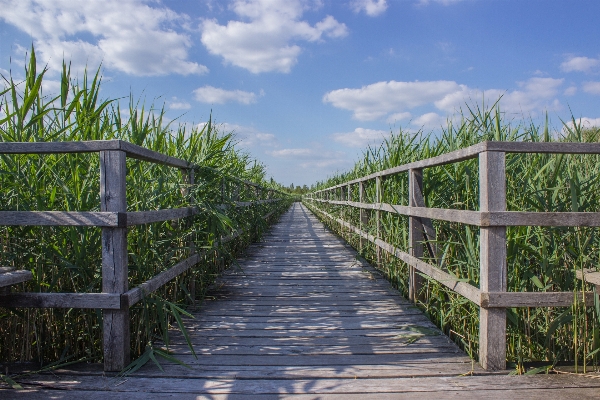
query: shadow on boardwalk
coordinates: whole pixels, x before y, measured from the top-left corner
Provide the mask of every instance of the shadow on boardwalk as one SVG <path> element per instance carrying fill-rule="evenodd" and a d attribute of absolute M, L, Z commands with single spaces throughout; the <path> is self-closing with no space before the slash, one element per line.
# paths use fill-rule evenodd
<path fill-rule="evenodd" d="M 187 324 L 198 359 L 193 358 L 181 334 L 174 333 L 171 351 L 191 368 L 163 362 L 164 373 L 154 365 L 147 365 L 132 376 L 119 380 L 104 376 L 100 370 L 75 368 L 50 375 L 40 375 L 23 382 L 26 391 L 0 391 L 1 398 L 173 398 L 197 398 L 220 399 L 243 398 L 338 398 L 342 399 L 387 398 L 514 398 L 598 398 L 600 380 L 568 375 L 510 377 L 505 374 L 486 374 L 433 325 L 421 312 L 405 300 L 370 266 L 357 261 L 354 251 L 332 234 L 301 204 L 296 203 L 261 242 L 251 247 L 246 258 L 220 278 L 203 306 Z M 476 376 L 459 376 L 471 372 Z"/>

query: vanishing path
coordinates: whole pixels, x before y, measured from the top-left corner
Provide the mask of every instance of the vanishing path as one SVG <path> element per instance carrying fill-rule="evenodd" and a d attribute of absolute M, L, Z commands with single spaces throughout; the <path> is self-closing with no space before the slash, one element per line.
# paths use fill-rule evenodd
<path fill-rule="evenodd" d="M 404 299 L 370 266 L 356 259 L 356 253 L 330 232 L 301 204 L 296 203 L 262 241 L 250 247 L 246 258 L 224 273 L 204 304 L 187 323 L 198 359 L 192 356 L 181 334 L 174 332 L 171 351 L 191 368 L 162 361 L 164 373 L 150 363 L 126 379 L 106 378 L 99 369 L 75 367 L 49 375 L 39 375 L 29 380 L 24 392 L 0 392 L 15 398 L 122 398 L 137 399 L 174 397 L 179 399 L 282 398 L 295 394 L 294 398 L 385 399 L 410 398 L 512 398 L 596 398 L 600 392 L 600 380 L 568 375 L 507 377 L 507 372 L 487 374 L 434 326 L 421 312 Z M 459 376 L 472 372 L 477 376 Z"/>

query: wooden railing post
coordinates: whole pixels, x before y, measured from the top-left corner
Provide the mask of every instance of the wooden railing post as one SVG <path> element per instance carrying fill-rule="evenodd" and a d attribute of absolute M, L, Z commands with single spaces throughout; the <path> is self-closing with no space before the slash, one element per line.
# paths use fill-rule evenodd
<path fill-rule="evenodd" d="M 360 208 L 359 213 L 359 228 L 364 231 L 364 226 L 368 226 L 368 219 L 367 212 L 364 208 Z M 364 182 L 360 180 L 359 185 L 359 202 L 362 203 L 365 201 L 365 195 Z M 361 237 L 359 241 L 359 251 L 362 253 L 365 243 L 365 239 Z"/>
<path fill-rule="evenodd" d="M 193 168 L 182 171 L 185 182 L 187 187 L 186 191 L 186 195 L 192 206 L 196 204 L 193 185 L 195 184 L 195 172 Z M 189 247 L 189 252 L 188 257 L 190 257 L 196 253 L 195 238 L 195 232 L 190 232 Z M 196 282 L 193 275 L 190 280 L 190 286 L 189 288 L 192 304 L 195 308 L 195 294 Z M 193 218 L 195 217 L 190 217 L 186 225 L 189 230 L 193 225 Z"/>
<path fill-rule="evenodd" d="M 418 258 L 423 258 L 423 242 L 424 238 L 423 229 L 421 218 L 409 216 L 409 254 Z M 421 169 L 410 169 L 408 173 L 409 191 L 409 207 L 424 207 L 423 188 L 423 175 Z M 423 283 L 422 277 L 417 273 L 415 267 L 409 266 L 409 300 L 416 303 Z"/>
<path fill-rule="evenodd" d="M 494 292 L 505 292 L 507 288 L 507 267 L 506 226 L 480 227 L 480 287 L 481 293 Z M 506 310 L 502 308 L 490 308 L 480 307 L 480 328 L 479 351 L 480 363 L 485 369 L 492 370 L 506 369 Z M 506 193 L 505 152 L 481 152 L 479 156 L 480 202 L 480 211 L 506 211 Z"/>
<path fill-rule="evenodd" d="M 102 227 L 102 293 L 122 294 L 128 290 L 128 263 L 127 240 L 127 228 Z M 130 362 L 130 328 L 129 307 L 119 310 L 103 310 L 103 338 L 104 370 L 109 371 L 120 371 Z M 126 213 L 126 153 L 118 150 L 100 151 L 100 189 L 101 211 L 120 212 Z"/>
<path fill-rule="evenodd" d="M 382 202 L 382 179 L 379 175 L 376 178 L 376 197 L 375 202 L 379 204 Z M 380 206 L 376 211 L 376 238 L 381 239 L 382 230 L 381 215 Z M 381 265 L 382 252 L 380 247 L 376 245 L 376 251 L 377 265 L 380 269 Z"/>

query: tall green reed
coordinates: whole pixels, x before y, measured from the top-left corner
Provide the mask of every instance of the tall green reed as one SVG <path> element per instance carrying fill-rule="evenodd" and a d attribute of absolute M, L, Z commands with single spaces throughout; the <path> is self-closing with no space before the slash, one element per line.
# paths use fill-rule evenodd
<path fill-rule="evenodd" d="M 62 64 L 60 93 L 55 96 L 44 95 L 42 82 L 48 70 L 37 71 L 35 51 L 32 47 L 23 81 L 17 81 L 11 76 L 3 77 L 5 89 L 0 92 L 0 142 L 35 142 L 121 139 L 172 156 L 184 159 L 197 165 L 194 185 L 187 184 L 183 173 L 177 169 L 133 159 L 127 159 L 127 202 L 129 211 L 164 209 L 193 205 L 204 211 L 195 218 L 136 226 L 128 230 L 129 274 L 130 288 L 144 282 L 189 255 L 192 250 L 207 252 L 202 262 L 133 307 L 131 311 L 132 355 L 139 356 L 154 348 L 156 342 L 169 343 L 168 332 L 172 324 L 178 325 L 186 306 L 195 305 L 220 271 L 234 261 L 235 256 L 260 235 L 289 205 L 289 201 L 235 209 L 234 200 L 257 200 L 256 192 L 244 187 L 238 192 L 239 177 L 278 190 L 280 185 L 266 179 L 265 168 L 235 146 L 230 133 L 221 133 L 211 120 L 201 126 L 173 125 L 165 121 L 165 110 L 130 100 L 125 114 L 117 100 L 100 98 L 101 77 L 100 68 L 93 74 L 84 73 L 81 83 L 71 78 L 70 65 Z M 0 265 L 32 270 L 34 279 L 16 289 L 37 292 L 101 292 L 100 228 L 78 227 L 1 227 L 0 231 Z M 0 155 L 0 210 L 34 210 L 99 211 L 99 156 L 92 154 Z M 2 361 L 35 361 L 41 364 L 78 359 L 102 361 L 101 310 L 53 309 L 0 309 L 0 357 Z M 231 243 L 221 244 L 219 238 L 242 228 L 246 232 Z M 264 221 L 262 215 L 275 211 L 270 221 Z"/>

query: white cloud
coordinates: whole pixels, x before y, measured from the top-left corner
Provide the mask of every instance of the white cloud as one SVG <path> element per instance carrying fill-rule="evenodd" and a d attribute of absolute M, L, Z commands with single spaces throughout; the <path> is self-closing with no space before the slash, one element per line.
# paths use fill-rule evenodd
<path fill-rule="evenodd" d="M 336 166 L 340 167 L 349 165 L 349 161 L 345 153 L 337 151 L 329 151 L 318 148 L 286 148 L 271 151 L 267 153 L 276 158 L 282 158 L 290 162 L 297 163 L 297 165 L 305 169 L 310 169 Z"/>
<path fill-rule="evenodd" d="M 408 119 L 411 117 L 411 113 L 409 112 L 402 112 L 398 113 L 395 113 L 391 115 L 387 118 L 386 122 L 390 123 L 394 123 L 398 121 L 402 121 L 403 120 Z"/>
<path fill-rule="evenodd" d="M 274 134 L 261 132 L 252 127 L 244 126 L 236 124 L 223 123 L 218 125 L 221 131 L 228 133 L 233 132 L 240 145 L 245 148 L 256 147 L 274 147 L 278 145 L 277 137 Z"/>
<path fill-rule="evenodd" d="M 253 73 L 258 73 L 274 71 L 288 73 L 295 64 L 302 49 L 296 42 L 301 41 L 315 42 L 320 40 L 324 37 L 344 37 L 348 32 L 345 24 L 339 23 L 331 15 L 312 26 L 308 22 L 301 20 L 303 14 L 309 7 L 309 3 L 305 0 L 289 0 L 283 1 L 261 0 L 236 0 L 230 7 L 239 18 L 246 21 L 231 20 L 225 25 L 221 25 L 215 20 L 204 20 L 201 27 L 202 31 L 201 40 L 210 53 L 223 57 L 225 63 L 244 68 Z"/>
<path fill-rule="evenodd" d="M 326 93 L 323 98 L 324 102 L 331 103 L 334 107 L 353 111 L 353 118 L 360 120 L 374 120 L 393 112 L 402 112 L 406 109 L 410 109 L 442 99 L 446 96 L 466 89 L 466 86 L 450 81 L 402 82 L 391 81 L 375 83 L 358 89 L 339 89 Z"/>
<path fill-rule="evenodd" d="M 583 85 L 583 91 L 587 93 L 598 95 L 600 95 L 600 82 L 588 81 L 590 82 L 584 82 Z"/>
<path fill-rule="evenodd" d="M 600 66 L 600 59 L 597 59 L 585 57 L 578 57 L 570 56 L 567 60 L 560 64 L 561 70 L 565 72 L 571 72 L 575 71 L 580 72 L 591 72 Z"/>
<path fill-rule="evenodd" d="M 370 16 L 377 16 L 385 12 L 388 6 L 386 0 L 354 0 L 351 4 L 352 10 L 356 13 L 363 11 Z"/>
<path fill-rule="evenodd" d="M 370 144 L 381 143 L 390 133 L 382 130 L 377 130 L 361 128 L 356 128 L 354 131 L 345 133 L 337 133 L 333 134 L 333 140 L 346 146 L 353 147 L 362 148 Z"/>
<path fill-rule="evenodd" d="M 180 110 L 184 110 L 191 109 L 191 104 L 185 101 L 180 101 L 177 97 L 173 97 L 171 101 L 167 104 L 170 109 Z"/>
<path fill-rule="evenodd" d="M 600 127 L 600 118 L 595 118 L 583 117 L 575 120 L 576 124 L 582 128 Z M 569 135 L 569 131 L 573 132 L 574 126 L 573 121 L 567 121 L 564 125 L 561 132 L 565 136 Z"/>
<path fill-rule="evenodd" d="M 419 128 L 428 129 L 433 129 L 438 128 L 446 123 L 446 117 L 438 114 L 434 112 L 429 112 L 418 117 L 410 122 L 415 126 Z"/>
<path fill-rule="evenodd" d="M 566 96 L 572 96 L 576 94 L 577 92 L 577 87 L 575 86 L 571 86 L 566 89 L 565 90 L 563 94 Z"/>
<path fill-rule="evenodd" d="M 374 120 L 389 115 L 386 121 L 391 122 L 397 119 L 404 119 L 410 116 L 408 110 L 427 105 L 432 105 L 439 110 L 450 114 L 456 112 L 467 103 L 478 102 L 483 99 L 494 102 L 502 96 L 501 107 L 505 112 L 535 112 L 541 110 L 556 109 L 560 108 L 560 104 L 555 97 L 558 93 L 564 79 L 533 77 L 526 81 L 517 83 L 518 90 L 509 91 L 498 89 L 479 90 L 451 81 L 400 82 L 394 81 L 376 83 L 357 89 L 339 89 L 324 94 L 323 101 L 331 104 L 335 107 L 352 111 L 354 119 L 363 120 Z"/>
<path fill-rule="evenodd" d="M 208 85 L 194 90 L 195 99 L 200 102 L 214 104 L 223 104 L 227 102 L 236 102 L 248 105 L 256 102 L 257 96 L 255 93 L 238 90 L 226 90 Z"/>
<path fill-rule="evenodd" d="M 178 32 L 187 22 L 187 16 L 176 13 L 165 7 L 153 7 L 142 0 L 130 0 L 82 1 L 60 0 L 49 1 L 37 0 L 0 0 L 1 19 L 32 36 L 41 62 L 48 63 L 52 70 L 59 71 L 63 59 L 72 60 L 75 71 L 82 71 L 86 64 L 95 69 L 101 62 L 108 68 L 139 76 L 151 76 L 175 73 L 184 75 L 208 73 L 208 69 L 204 66 L 188 60 L 188 50 L 193 43 L 186 33 Z"/>

